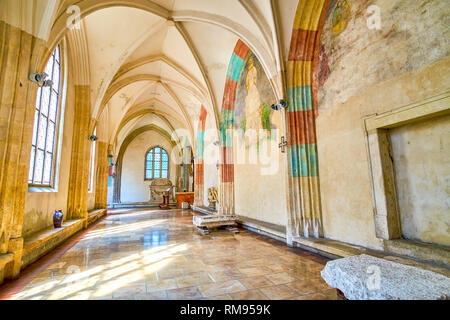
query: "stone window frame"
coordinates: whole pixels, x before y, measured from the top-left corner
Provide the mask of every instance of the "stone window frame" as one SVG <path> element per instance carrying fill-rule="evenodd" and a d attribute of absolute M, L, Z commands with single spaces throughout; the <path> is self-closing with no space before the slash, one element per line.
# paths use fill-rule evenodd
<path fill-rule="evenodd" d="M 54 51 L 59 47 L 60 63 L 60 79 L 57 115 L 57 121 L 55 133 L 55 137 L 53 155 L 53 164 L 52 162 L 53 171 L 50 185 L 40 185 L 28 183 L 28 192 L 34 193 L 38 192 L 47 193 L 58 192 L 59 186 L 59 178 L 61 159 L 61 154 L 60 150 L 62 149 L 65 113 L 67 93 L 67 74 L 68 74 L 66 50 L 66 42 L 64 39 L 55 46 L 46 62 L 52 57 Z"/>
<path fill-rule="evenodd" d="M 407 106 L 381 114 L 376 114 L 363 119 L 368 151 L 372 192 L 374 211 L 374 215 L 375 229 L 377 238 L 385 240 L 390 240 L 401 239 L 403 236 L 397 194 L 391 142 L 389 129 L 395 128 L 436 117 L 450 114 L 450 91 Z"/>

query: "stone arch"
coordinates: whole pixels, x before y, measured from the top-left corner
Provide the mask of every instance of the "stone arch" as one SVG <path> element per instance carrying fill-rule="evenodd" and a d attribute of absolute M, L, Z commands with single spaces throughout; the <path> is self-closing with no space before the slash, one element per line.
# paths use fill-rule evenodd
<path fill-rule="evenodd" d="M 288 243 L 292 243 L 292 237 L 298 236 L 311 237 L 323 237 L 318 165 L 317 144 L 315 122 L 317 115 L 317 88 L 314 70 L 317 64 L 320 35 L 325 19 L 326 12 L 330 4 L 330 0 L 312 0 L 310 1 L 299 1 L 293 27 L 290 49 L 287 66 L 287 121 L 289 152 L 289 192 L 287 237 Z"/>
<path fill-rule="evenodd" d="M 114 188 L 114 194 L 113 198 L 115 203 L 120 203 L 121 176 L 122 172 L 123 159 L 125 152 L 129 145 L 136 137 L 145 132 L 150 131 L 154 131 L 158 133 L 170 143 L 174 147 L 178 144 L 172 140 L 170 133 L 156 125 L 150 124 L 137 129 L 132 132 L 125 138 L 120 147 L 116 163 L 116 176 Z"/>
<path fill-rule="evenodd" d="M 247 59 L 251 52 L 250 48 L 241 40 L 238 40 L 232 54 L 227 73 L 222 105 L 220 129 L 221 154 L 221 162 L 219 174 L 220 183 L 219 194 L 219 214 L 234 215 L 234 182 L 233 133 L 234 115 L 237 86 Z"/>

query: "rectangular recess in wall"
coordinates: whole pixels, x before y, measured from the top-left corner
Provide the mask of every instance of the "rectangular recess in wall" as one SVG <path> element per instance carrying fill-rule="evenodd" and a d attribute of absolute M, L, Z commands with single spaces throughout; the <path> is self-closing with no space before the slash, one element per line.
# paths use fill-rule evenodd
<path fill-rule="evenodd" d="M 371 116 L 364 119 L 364 123 L 367 139 L 371 175 L 374 206 L 374 215 L 376 234 L 378 238 L 386 240 L 400 239 L 403 235 L 396 183 L 395 178 L 394 157 L 392 149 L 391 136 L 390 129 L 396 128 L 437 117 L 450 114 L 450 92 L 446 92 L 418 103 L 413 104 L 378 115 Z"/>

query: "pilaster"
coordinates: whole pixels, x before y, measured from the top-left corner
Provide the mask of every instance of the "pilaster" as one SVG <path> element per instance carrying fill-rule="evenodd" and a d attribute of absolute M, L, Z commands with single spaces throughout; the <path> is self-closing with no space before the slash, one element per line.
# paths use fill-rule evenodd
<path fill-rule="evenodd" d="M 98 149 L 97 171 L 96 178 L 95 203 L 95 209 L 103 209 L 107 207 L 108 178 L 109 172 L 108 143 L 99 141 L 98 143 L 97 141 Z"/>
<path fill-rule="evenodd" d="M 75 115 L 73 132 L 71 161 L 68 196 L 67 213 L 67 219 L 87 219 L 88 214 L 87 209 L 88 186 L 89 172 L 90 146 L 89 140 L 90 108 L 90 86 L 84 85 L 75 85 Z"/>
<path fill-rule="evenodd" d="M 13 253 L 13 259 L 2 272 L 5 278 L 16 278 L 20 271 L 23 243 L 22 232 L 23 220 L 29 165 L 37 85 L 28 80 L 29 73 L 39 71 L 45 47 L 43 41 L 23 31 L 4 22 L 0 21 L 0 133 L 0 209 L 0 254 Z"/>

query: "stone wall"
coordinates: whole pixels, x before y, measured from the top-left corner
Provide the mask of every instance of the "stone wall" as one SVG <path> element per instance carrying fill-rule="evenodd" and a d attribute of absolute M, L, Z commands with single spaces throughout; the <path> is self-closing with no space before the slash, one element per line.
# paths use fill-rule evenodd
<path fill-rule="evenodd" d="M 331 5 L 321 38 L 320 63 L 317 69 L 319 113 L 316 123 L 321 193 L 325 237 L 378 249 L 382 248 L 381 241 L 375 237 L 374 212 L 366 138 L 363 126 L 363 119 L 367 116 L 396 109 L 448 91 L 450 84 L 448 75 L 450 70 L 448 17 L 450 8 L 445 0 L 427 1 L 423 0 L 417 1 L 361 1 L 339 1 L 342 9 L 343 2 L 348 2 L 351 11 L 347 19 L 345 14 L 335 14 L 333 24 L 333 12 L 335 7 Z M 366 9 L 371 5 L 377 5 L 381 10 L 381 30 L 368 29 Z"/>
<path fill-rule="evenodd" d="M 123 158 L 121 185 L 121 202 L 124 203 L 146 202 L 150 200 L 149 193 L 149 189 L 150 181 L 144 181 L 145 159 L 147 151 L 154 146 L 161 146 L 168 152 L 170 164 L 169 178 L 174 186 L 176 182 L 176 167 L 172 153 L 172 146 L 167 140 L 158 133 L 153 131 L 147 131 L 138 136 L 128 145 Z"/>
<path fill-rule="evenodd" d="M 234 153 L 235 213 L 241 216 L 275 224 L 286 226 L 287 217 L 286 208 L 286 191 L 284 165 L 278 144 L 282 137 L 281 122 L 281 112 L 273 111 L 270 107 L 276 100 L 267 77 L 256 56 L 251 52 L 246 60 L 237 85 L 235 107 L 233 149 Z"/>
<path fill-rule="evenodd" d="M 73 86 L 69 85 L 67 92 L 66 100 L 64 106 L 64 117 L 60 121 L 60 133 L 62 130 L 62 143 L 56 142 L 61 148 L 57 150 L 59 160 L 56 164 L 56 172 L 54 188 L 38 189 L 40 188 L 29 188 L 26 198 L 24 216 L 23 235 L 25 236 L 49 227 L 53 225 L 53 217 L 54 211 L 60 209 L 65 213 L 67 212 L 67 203 L 71 156 L 72 154 L 72 143 L 74 110 L 74 90 Z"/>
<path fill-rule="evenodd" d="M 444 116 L 417 123 L 410 124 L 391 130 L 391 136 L 397 191 L 403 236 L 407 239 L 429 242 L 450 246 L 450 120 L 450 116 Z"/>

